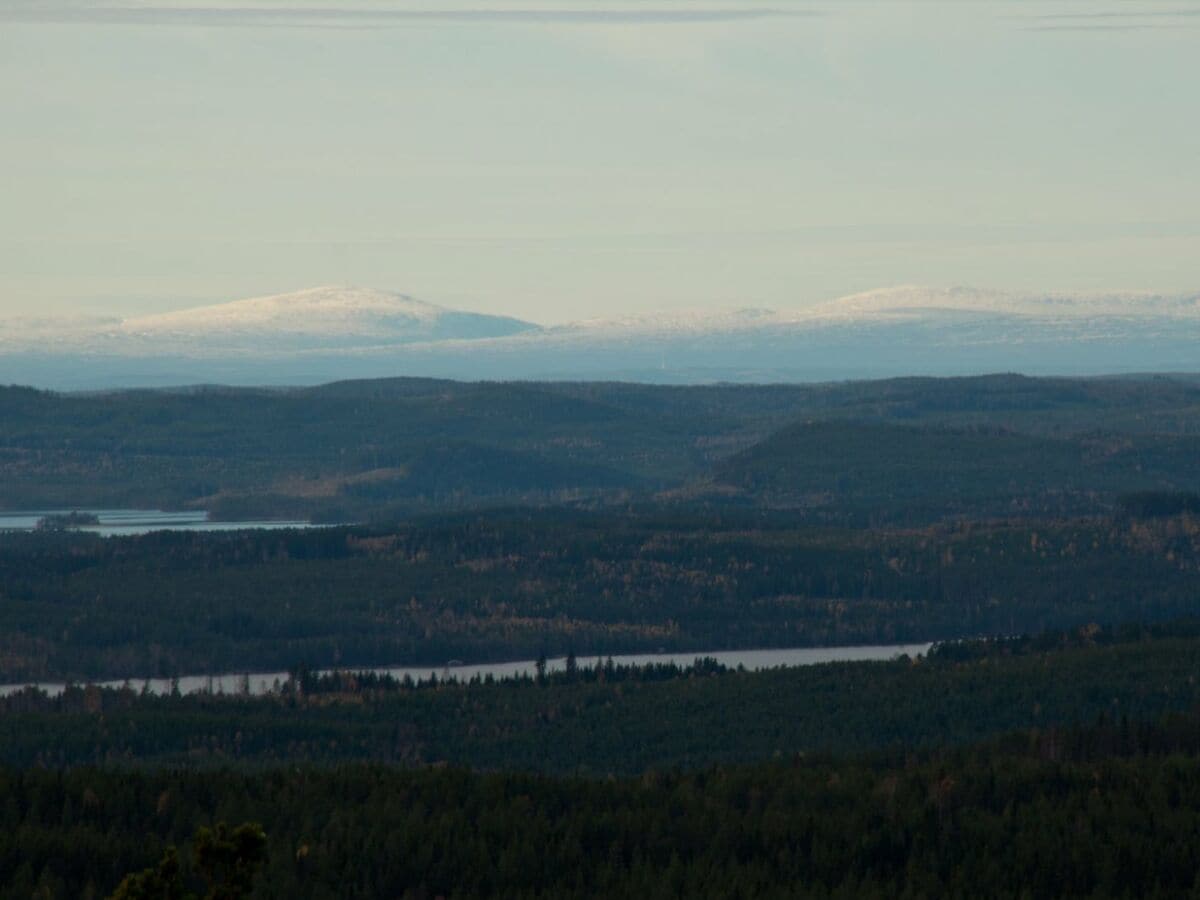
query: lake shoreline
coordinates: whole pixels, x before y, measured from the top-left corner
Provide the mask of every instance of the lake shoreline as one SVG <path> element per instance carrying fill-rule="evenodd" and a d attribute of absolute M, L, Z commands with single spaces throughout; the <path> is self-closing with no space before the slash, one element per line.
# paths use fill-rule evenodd
<path fill-rule="evenodd" d="M 76 507 L 76 508 L 0 510 L 0 533 L 28 533 L 41 531 L 42 520 L 76 516 L 87 517 L 95 520 L 86 524 L 72 524 L 54 530 L 58 533 L 96 534 L 103 537 L 136 536 L 158 531 L 215 532 L 250 530 L 278 530 L 324 528 L 346 523 L 315 523 L 308 521 L 281 519 L 213 519 L 206 510 L 198 509 L 175 510 L 111 508 L 104 509 Z"/>
<path fill-rule="evenodd" d="M 579 656 L 575 659 L 579 668 L 592 668 L 611 659 L 615 665 L 630 666 L 669 665 L 689 666 L 697 659 L 710 658 L 729 668 L 743 668 L 748 671 L 843 662 L 881 662 L 904 656 L 924 656 L 933 645 L 933 641 L 898 644 L 748 649 Z M 51 696 L 59 696 L 68 686 L 118 689 L 125 687 L 158 695 L 170 694 L 176 684 L 182 694 L 205 693 L 233 696 L 245 694 L 260 696 L 270 693 L 276 683 L 282 684 L 290 675 L 285 671 L 269 671 L 180 676 L 176 678 L 132 678 L 91 681 L 24 682 L 0 685 L 0 697 L 7 697 L 28 689 L 40 690 Z M 409 677 L 415 683 L 427 682 L 434 678 L 465 683 L 475 678 L 512 679 L 535 674 L 538 660 L 522 659 L 505 662 L 416 666 L 348 666 L 314 670 L 316 674 L 343 672 L 389 675 L 399 680 Z M 545 659 L 546 671 L 550 673 L 566 670 L 567 656 Z"/>

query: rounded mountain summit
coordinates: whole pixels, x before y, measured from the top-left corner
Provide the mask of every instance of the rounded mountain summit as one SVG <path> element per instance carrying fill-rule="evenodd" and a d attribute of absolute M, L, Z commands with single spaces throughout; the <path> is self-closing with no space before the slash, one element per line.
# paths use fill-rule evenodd
<path fill-rule="evenodd" d="M 181 340 L 202 344 L 218 344 L 225 351 L 246 343 L 259 350 L 263 339 L 269 339 L 271 350 L 280 351 L 354 346 L 391 345 L 436 341 L 507 337 L 538 329 L 537 325 L 519 319 L 444 308 L 398 293 L 358 287 L 324 286 L 309 289 L 127 319 L 119 327 L 119 334 L 131 338 L 168 344 Z"/>

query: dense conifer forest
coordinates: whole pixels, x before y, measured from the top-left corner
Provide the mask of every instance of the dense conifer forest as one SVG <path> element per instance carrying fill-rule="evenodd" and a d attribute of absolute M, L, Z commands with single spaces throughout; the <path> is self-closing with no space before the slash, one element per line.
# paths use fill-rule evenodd
<path fill-rule="evenodd" d="M 652 771 L 630 779 L 598 780 L 431 768 L 407 771 L 375 766 L 198 771 L 94 768 L 0 770 L 0 897 L 102 898 L 127 874 L 155 865 L 169 844 L 182 844 L 202 821 L 260 822 L 267 836 L 265 864 L 254 882 L 254 898 L 613 897 L 816 897 L 1025 897 L 1169 898 L 1193 896 L 1200 862 L 1200 718 L 1188 713 L 1136 725 L 1105 720 L 1080 728 L 1022 732 L 972 747 L 906 757 L 787 758 L 752 766 L 724 766 L 688 772 Z"/>
<path fill-rule="evenodd" d="M 729 648 L 895 643 L 1026 632 L 1098 622 L 1153 621 L 1194 614 L 1200 556 L 1200 520 L 1190 513 L 1061 519 L 960 521 L 916 528 L 847 529 L 799 524 L 788 511 L 533 510 L 459 514 L 385 526 L 209 534 L 160 532 L 139 537 L 107 538 L 75 533 L 0 535 L 0 680 L 163 677 L 222 672 L 280 671 L 302 664 L 319 667 L 413 664 L 441 666 L 450 660 L 480 661 L 666 649 L 698 653 Z"/>
<path fill-rule="evenodd" d="M 1200 892 L 1200 462 L 1200 383 L 1191 378 L 1037 379 L 1007 376 L 806 386 L 664 388 L 621 384 L 467 384 L 409 379 L 286 390 L 197 389 L 74 395 L 0 389 L 0 509 L 45 509 L 58 527 L 0 534 L 0 682 L 72 681 L 60 695 L 27 688 L 0 697 L 0 897 L 466 898 L 471 897 L 1191 897 Z M 95 535 L 87 510 L 111 506 L 209 509 L 218 518 L 284 515 L 347 523 L 311 529 Z M 710 650 L 937 641 L 924 657 L 746 672 L 702 658 Z M 567 671 L 511 679 L 413 684 L 362 669 L 571 655 Z M 142 678 L 277 670 L 291 673 L 266 694 L 149 693 Z M 578 658 L 663 649 L 697 655 L 692 666 L 579 665 Z M 118 689 L 89 682 L 130 679 Z"/>

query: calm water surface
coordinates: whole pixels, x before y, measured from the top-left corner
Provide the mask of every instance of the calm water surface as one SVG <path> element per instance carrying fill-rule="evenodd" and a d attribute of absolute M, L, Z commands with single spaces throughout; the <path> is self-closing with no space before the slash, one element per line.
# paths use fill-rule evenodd
<path fill-rule="evenodd" d="M 906 655 L 913 657 L 926 654 L 932 643 L 913 644 L 755 650 L 641 654 L 612 656 L 616 665 L 644 665 L 652 663 L 690 665 L 697 657 L 710 657 L 731 668 L 741 667 L 753 671 L 782 667 L 846 661 L 883 661 Z M 467 681 L 475 676 L 501 678 L 535 674 L 536 660 L 522 660 L 513 662 L 487 664 L 351 669 L 391 675 L 402 680 L 407 674 L 414 682 L 427 681 L 432 676 Z M 261 672 L 249 674 L 225 674 L 217 676 L 188 676 L 179 679 L 179 690 L 185 693 L 208 691 L 230 694 L 240 693 L 244 684 L 256 695 L 268 692 L 288 677 L 286 672 Z M 168 693 L 172 687 L 169 679 L 151 679 L 147 681 L 118 680 L 98 683 L 105 687 L 119 687 L 126 684 L 139 691 L 144 687 L 157 694 Z M 38 683 L 34 685 L 53 696 L 63 692 L 64 683 Z M 565 670 L 566 658 L 547 660 L 547 670 L 552 672 Z M 578 657 L 580 667 L 592 667 L 607 657 Z M 28 685 L 0 685 L 0 696 L 6 696 L 22 689 Z"/>
<path fill-rule="evenodd" d="M 92 532 L 104 536 L 138 535 L 160 530 L 205 531 L 218 531 L 252 529 L 299 528 L 317 527 L 307 522 L 266 520 L 229 522 L 209 520 L 207 512 L 202 510 L 172 512 L 157 510 L 123 509 L 55 509 L 57 510 L 0 511 L 0 531 L 32 531 L 43 516 L 76 512 L 96 515 L 100 524 L 85 526 L 73 530 Z"/>

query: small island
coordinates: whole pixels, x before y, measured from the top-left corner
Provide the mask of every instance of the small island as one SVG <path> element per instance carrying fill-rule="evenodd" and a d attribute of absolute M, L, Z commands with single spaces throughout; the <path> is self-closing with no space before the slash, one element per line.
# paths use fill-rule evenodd
<path fill-rule="evenodd" d="M 97 514 L 75 511 L 68 513 L 57 513 L 46 515 L 39 519 L 35 527 L 40 531 L 58 531 L 89 526 L 100 525 Z"/>

